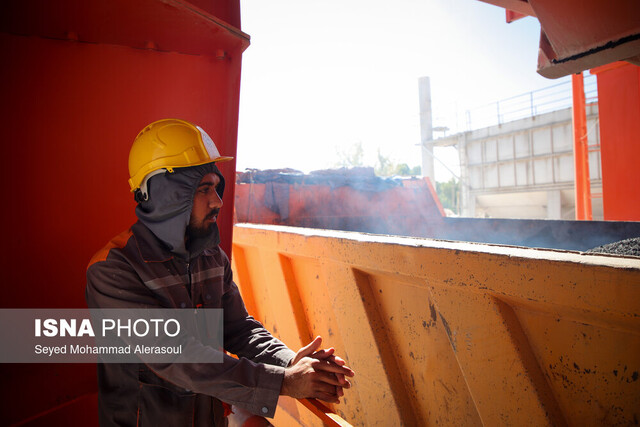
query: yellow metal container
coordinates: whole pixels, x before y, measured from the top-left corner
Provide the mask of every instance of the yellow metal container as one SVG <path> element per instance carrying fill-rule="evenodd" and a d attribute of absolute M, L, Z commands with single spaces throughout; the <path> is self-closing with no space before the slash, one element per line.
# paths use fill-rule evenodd
<path fill-rule="evenodd" d="M 251 313 L 292 348 L 296 349 L 320 334 L 356 371 L 352 389 L 346 391 L 343 403 L 332 408 L 352 425 L 577 425 L 622 425 L 638 423 L 640 414 L 640 259 L 633 258 L 467 243 L 272 226 L 239 225 L 234 228 L 233 263 L 235 277 Z M 284 398 L 275 418 L 275 425 L 322 425 L 318 418 L 297 402 Z"/>

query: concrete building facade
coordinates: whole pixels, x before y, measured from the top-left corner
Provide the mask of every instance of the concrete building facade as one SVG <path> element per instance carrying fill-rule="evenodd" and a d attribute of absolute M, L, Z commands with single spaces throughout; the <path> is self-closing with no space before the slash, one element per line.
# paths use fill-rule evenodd
<path fill-rule="evenodd" d="M 458 150 L 461 170 L 461 215 L 469 217 L 575 219 L 573 139 L 571 107 L 550 112 L 457 134 L 423 143 L 423 150 L 429 150 L 433 147 L 455 146 Z M 593 220 L 603 219 L 602 200 L 602 185 L 599 147 L 600 143 L 597 103 L 587 104 L 587 122 L 589 150 L 589 167 L 591 184 Z"/>

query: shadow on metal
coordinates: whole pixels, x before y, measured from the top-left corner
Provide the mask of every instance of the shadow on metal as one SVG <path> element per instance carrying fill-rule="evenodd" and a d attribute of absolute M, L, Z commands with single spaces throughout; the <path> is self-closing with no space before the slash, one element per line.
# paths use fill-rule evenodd
<path fill-rule="evenodd" d="M 568 425 L 632 423 L 640 417 L 640 264 L 639 258 L 400 237 L 369 235 L 359 233 L 244 224 L 234 227 L 233 264 L 237 282 L 253 314 L 292 348 L 306 344 L 313 335 L 324 336 L 324 345 L 335 347 L 356 372 L 352 389 L 346 391 L 342 404 L 329 408 L 352 425 Z M 323 425 L 321 421 L 295 401 L 282 399 L 274 425 Z"/>

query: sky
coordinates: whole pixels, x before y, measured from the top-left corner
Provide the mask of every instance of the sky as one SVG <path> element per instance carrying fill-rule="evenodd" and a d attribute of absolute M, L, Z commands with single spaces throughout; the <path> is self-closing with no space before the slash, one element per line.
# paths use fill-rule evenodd
<path fill-rule="evenodd" d="M 238 142 L 237 169 L 255 168 L 260 169 L 292 168 L 307 172 L 336 166 L 340 159 L 339 153 L 360 142 L 365 152 L 365 164 L 374 165 L 378 150 L 393 161 L 414 166 L 421 164 L 418 92 L 418 78 L 430 76 L 434 126 L 459 127 L 465 110 L 559 83 L 536 74 L 539 33 L 539 22 L 531 16 L 507 25 L 504 9 L 475 0 L 347 0 L 241 0 L 242 29 L 251 36 L 251 44 L 243 55 Z M 456 150 L 436 149 L 436 155 L 455 172 L 459 173 Z M 447 181 L 452 175 L 436 161 L 436 181 Z"/>

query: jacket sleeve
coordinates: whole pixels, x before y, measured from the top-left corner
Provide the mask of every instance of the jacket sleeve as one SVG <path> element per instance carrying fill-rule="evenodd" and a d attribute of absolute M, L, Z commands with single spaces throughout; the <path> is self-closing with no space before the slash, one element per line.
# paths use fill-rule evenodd
<path fill-rule="evenodd" d="M 263 363 L 287 367 L 296 354 L 294 351 L 290 350 L 283 342 L 276 338 L 258 321 L 248 314 L 238 288 L 232 279 L 232 271 L 228 260 L 225 255 L 224 278 L 225 293 L 223 297 L 224 317 L 224 334 L 225 350 L 258 363 Z"/>
<path fill-rule="evenodd" d="M 279 366 L 253 361 L 246 358 L 235 359 L 225 354 L 222 363 L 180 363 L 179 357 L 174 364 L 146 363 L 149 367 L 160 377 L 184 389 L 213 396 L 228 403 L 241 407 L 254 414 L 269 417 L 274 416 L 284 375 L 284 366 L 288 361 L 284 344 L 277 345 L 272 343 L 264 347 L 264 343 L 268 341 L 264 332 L 256 326 L 259 338 L 250 338 L 254 344 L 248 346 L 255 354 L 257 361 L 266 360 L 277 362 Z M 131 266 L 126 261 L 114 257 L 110 259 L 92 264 L 87 271 L 86 299 L 89 308 L 162 308 L 159 300 L 142 282 Z M 184 343 L 183 354 L 200 354 L 201 359 L 219 357 L 219 351 L 194 339 L 189 339 Z M 234 296 L 230 307 L 224 307 L 226 312 L 243 303 Z M 246 320 L 246 325 L 258 323 L 254 320 Z M 243 328 L 244 333 L 249 333 L 247 328 Z M 253 353 L 247 350 L 246 354 Z"/>

